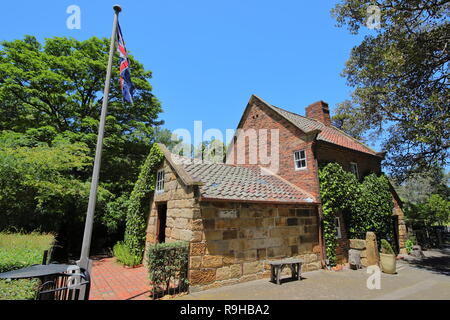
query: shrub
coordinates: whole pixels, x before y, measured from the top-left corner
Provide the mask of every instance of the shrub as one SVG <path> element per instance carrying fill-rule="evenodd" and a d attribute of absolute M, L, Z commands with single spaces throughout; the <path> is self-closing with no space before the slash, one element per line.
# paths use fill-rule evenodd
<path fill-rule="evenodd" d="M 414 244 L 415 243 L 411 240 L 409 239 L 405 242 L 405 246 L 408 254 L 412 252 Z"/>
<path fill-rule="evenodd" d="M 150 282 L 153 287 L 153 296 L 154 298 L 159 291 L 168 292 L 171 285 L 175 286 L 181 291 L 187 290 L 188 281 L 187 277 L 189 252 L 189 244 L 186 242 L 175 242 L 173 243 L 165 243 L 157 244 L 148 248 L 148 265 Z"/>
<path fill-rule="evenodd" d="M 113 248 L 113 255 L 116 257 L 117 261 L 127 266 L 135 266 L 141 263 L 141 258 L 142 257 L 133 255 L 128 247 L 122 242 L 118 242 Z"/>
<path fill-rule="evenodd" d="M 382 239 L 381 242 L 381 252 L 384 254 L 395 254 L 393 249 L 392 248 L 390 244 L 386 239 Z"/>

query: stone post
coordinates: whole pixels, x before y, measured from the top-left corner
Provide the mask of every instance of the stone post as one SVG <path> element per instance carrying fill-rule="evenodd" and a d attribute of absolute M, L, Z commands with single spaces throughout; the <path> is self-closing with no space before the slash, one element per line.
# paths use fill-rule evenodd
<path fill-rule="evenodd" d="M 371 232 L 367 232 L 366 235 L 366 244 L 367 264 L 368 266 L 373 265 L 379 265 L 379 255 L 376 236 L 375 233 Z"/>

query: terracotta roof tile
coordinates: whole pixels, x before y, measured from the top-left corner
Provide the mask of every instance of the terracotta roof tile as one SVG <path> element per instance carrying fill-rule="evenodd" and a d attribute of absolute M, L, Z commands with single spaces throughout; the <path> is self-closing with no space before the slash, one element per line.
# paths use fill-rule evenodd
<path fill-rule="evenodd" d="M 285 110 L 268 104 L 272 109 L 285 118 L 301 130 L 306 133 L 316 130 L 321 130 L 317 138 L 317 140 L 323 141 L 354 150 L 366 153 L 373 155 L 377 155 L 377 152 L 376 152 L 367 146 L 348 135 L 344 132 L 333 126 L 328 126 L 314 119 L 308 118 Z"/>
<path fill-rule="evenodd" d="M 236 166 L 219 163 L 203 162 L 179 156 L 172 154 L 172 159 L 182 166 L 187 173 L 195 180 L 201 182 L 200 190 L 202 198 L 230 200 L 249 201 L 275 202 L 284 203 L 311 203 L 317 201 L 311 195 L 274 174 L 263 174 L 269 172 L 259 167 L 250 167 Z"/>

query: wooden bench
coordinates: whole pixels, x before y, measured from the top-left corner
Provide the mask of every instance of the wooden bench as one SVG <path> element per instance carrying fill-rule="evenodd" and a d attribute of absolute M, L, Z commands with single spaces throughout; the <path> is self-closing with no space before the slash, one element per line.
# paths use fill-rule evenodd
<path fill-rule="evenodd" d="M 301 280 L 301 266 L 303 262 L 301 259 L 283 259 L 285 260 L 266 261 L 271 267 L 271 282 L 275 282 L 279 285 L 281 284 L 280 282 L 281 274 L 283 270 L 285 267 L 289 267 L 291 269 L 292 277 L 293 280 Z"/>

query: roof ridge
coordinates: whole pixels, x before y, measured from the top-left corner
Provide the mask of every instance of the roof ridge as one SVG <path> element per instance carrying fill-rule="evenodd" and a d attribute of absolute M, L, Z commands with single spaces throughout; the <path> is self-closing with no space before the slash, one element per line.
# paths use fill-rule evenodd
<path fill-rule="evenodd" d="M 315 119 L 304 116 L 293 112 L 276 106 L 273 105 L 271 106 L 276 108 L 292 114 L 298 116 L 302 117 L 302 118 L 310 120 L 315 122 L 323 126 L 327 126 L 326 125 L 319 121 Z"/>
<path fill-rule="evenodd" d="M 309 120 L 318 123 L 324 127 L 334 129 L 345 135 L 347 137 L 351 139 L 357 143 L 363 146 L 375 154 L 378 153 L 364 143 L 353 137 L 344 131 L 340 129 L 333 125 L 326 125 L 319 121 L 315 119 L 304 116 L 301 115 L 285 109 L 272 105 L 271 106 L 273 107 L 289 113 Z"/>

